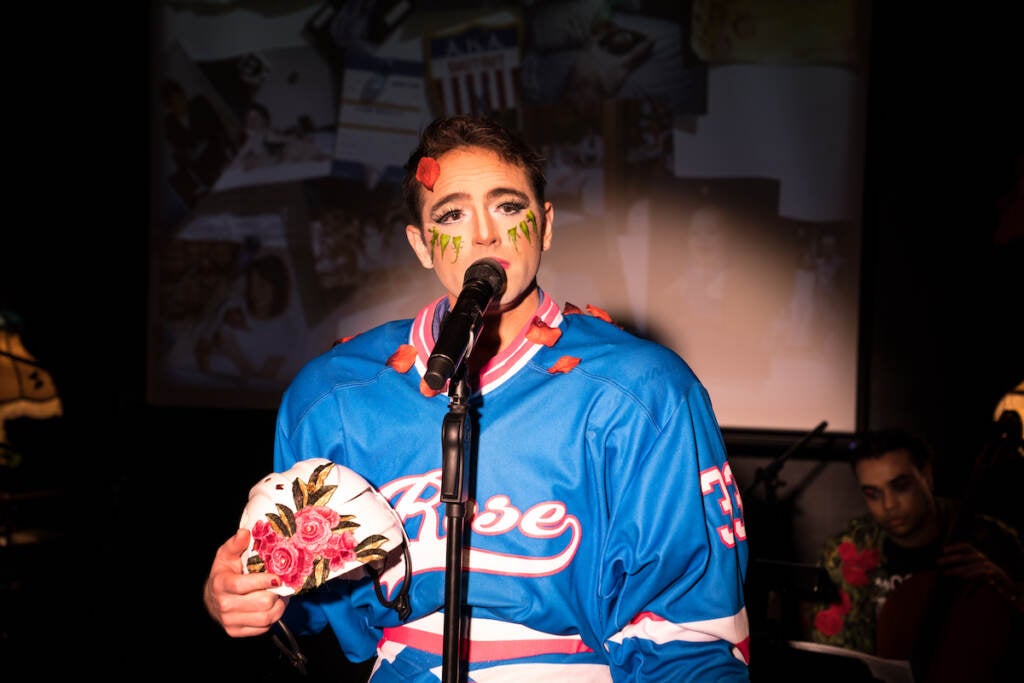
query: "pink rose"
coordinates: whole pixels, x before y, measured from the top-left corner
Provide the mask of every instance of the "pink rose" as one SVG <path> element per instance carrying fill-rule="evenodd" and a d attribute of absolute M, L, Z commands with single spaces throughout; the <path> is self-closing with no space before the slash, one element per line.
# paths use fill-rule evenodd
<path fill-rule="evenodd" d="M 268 571 L 278 576 L 282 582 L 298 591 L 304 583 L 307 575 L 312 571 L 313 563 L 313 555 L 299 547 L 289 540 L 277 543 L 268 554 L 262 556 Z"/>
<path fill-rule="evenodd" d="M 273 529 L 272 525 L 263 520 L 258 520 L 253 526 L 251 533 L 253 541 L 253 550 L 259 553 L 263 548 L 273 544 L 278 536 L 277 532 Z"/>
<path fill-rule="evenodd" d="M 323 556 L 329 560 L 329 565 L 331 570 L 338 570 L 343 564 L 352 560 L 356 557 L 354 550 L 355 544 L 355 538 L 353 533 L 349 531 L 333 534 L 323 549 Z"/>
<path fill-rule="evenodd" d="M 296 544 L 303 546 L 312 553 L 318 554 L 332 536 L 332 529 L 338 522 L 339 514 L 331 508 L 323 506 L 308 506 L 298 510 L 295 514 L 296 531 L 292 538 Z"/>

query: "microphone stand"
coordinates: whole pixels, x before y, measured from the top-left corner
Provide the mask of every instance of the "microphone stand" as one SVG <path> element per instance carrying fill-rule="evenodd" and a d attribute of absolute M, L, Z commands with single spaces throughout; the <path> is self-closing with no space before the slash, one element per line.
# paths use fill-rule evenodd
<path fill-rule="evenodd" d="M 828 425 L 828 421 L 822 421 L 811 431 L 805 435 L 782 454 L 774 459 L 768 466 L 756 469 L 755 478 L 751 488 L 756 487 L 758 483 L 764 483 L 767 503 L 777 503 L 776 490 L 784 484 L 778 478 L 779 473 L 788 458 L 798 451 L 810 440 L 825 430 Z"/>
<path fill-rule="evenodd" d="M 468 468 L 465 464 L 466 456 L 472 445 L 473 423 L 467 400 L 469 391 L 465 376 L 465 364 L 459 364 L 449 383 L 449 413 L 444 417 L 442 439 L 442 480 L 440 497 L 446 508 L 447 538 L 445 589 L 445 609 L 442 678 L 444 683 L 461 683 L 462 599 L 463 557 L 464 541 L 463 537 L 466 507 L 468 499 Z"/>
<path fill-rule="evenodd" d="M 745 593 L 752 632 L 766 639 L 799 637 L 800 629 L 799 600 L 809 599 L 800 594 L 807 587 L 808 573 L 797 570 L 800 565 L 794 561 L 796 553 L 792 523 L 792 502 L 795 496 L 804 486 L 799 487 L 780 501 L 777 491 L 785 484 L 779 479 L 779 474 L 787 460 L 828 427 L 828 421 L 821 421 L 818 425 L 765 466 L 757 469 L 749 491 L 754 492 L 760 483 L 765 487 L 763 501 L 752 498 L 746 498 L 744 507 L 747 523 L 750 566 Z M 811 578 L 811 588 L 819 601 L 832 584 L 815 570 Z M 794 577 L 801 582 L 795 585 L 799 594 L 795 602 L 790 594 Z M 786 573 L 792 575 L 788 581 L 780 581 L 783 569 L 789 569 Z"/>

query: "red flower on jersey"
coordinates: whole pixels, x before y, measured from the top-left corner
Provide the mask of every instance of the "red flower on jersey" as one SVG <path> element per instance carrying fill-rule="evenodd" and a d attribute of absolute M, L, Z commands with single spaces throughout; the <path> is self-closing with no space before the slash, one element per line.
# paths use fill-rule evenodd
<path fill-rule="evenodd" d="M 552 367 L 548 368 L 548 372 L 552 374 L 560 372 L 563 373 L 567 373 L 577 366 L 580 362 L 580 358 L 569 356 L 562 356 Z"/>
<path fill-rule="evenodd" d="M 560 329 L 551 327 L 538 317 L 534 317 L 530 326 L 526 334 L 526 338 L 533 343 L 539 343 L 549 347 L 553 346 L 558 340 L 562 334 Z"/>
<path fill-rule="evenodd" d="M 416 350 L 412 345 L 406 344 L 402 344 L 387 360 L 386 365 L 403 374 L 409 371 L 416 359 Z"/>

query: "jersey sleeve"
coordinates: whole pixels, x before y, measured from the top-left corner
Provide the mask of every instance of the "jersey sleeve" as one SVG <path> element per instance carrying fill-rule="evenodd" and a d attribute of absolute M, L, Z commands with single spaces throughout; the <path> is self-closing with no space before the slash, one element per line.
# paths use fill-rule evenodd
<path fill-rule="evenodd" d="M 617 458 L 613 476 L 623 484 L 616 489 L 606 544 L 608 561 L 601 571 L 599 589 L 605 601 L 603 636 L 615 680 L 749 681 L 749 630 L 743 591 L 748 553 L 740 494 L 726 456 L 724 443 L 705 388 L 694 381 L 665 420 L 638 418 L 646 426 L 627 429 L 629 442 L 618 445 L 623 452 L 635 452 L 637 457 Z"/>
<path fill-rule="evenodd" d="M 345 656 L 352 662 L 365 661 L 376 654 L 376 645 L 382 631 L 369 625 L 368 615 L 363 613 L 350 597 L 356 581 L 330 581 L 314 591 L 290 597 L 283 620 L 294 633 L 305 635 L 319 633 L 330 626 Z M 337 455 L 334 451 L 340 442 L 328 444 L 322 441 L 323 435 L 307 429 L 295 429 L 299 415 L 306 415 L 311 408 L 307 405 L 299 406 L 286 394 L 278 413 L 274 445 L 274 471 L 285 471 L 301 460 L 323 454 Z"/>

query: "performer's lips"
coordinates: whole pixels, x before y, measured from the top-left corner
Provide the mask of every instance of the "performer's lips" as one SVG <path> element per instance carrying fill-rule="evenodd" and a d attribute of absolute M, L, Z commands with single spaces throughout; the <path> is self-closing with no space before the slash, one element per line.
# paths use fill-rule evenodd
<path fill-rule="evenodd" d="M 495 259 L 501 266 L 501 267 L 506 270 L 510 267 L 510 262 L 503 259 Z"/>

